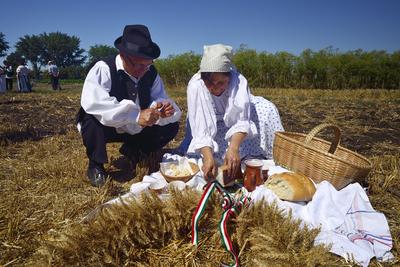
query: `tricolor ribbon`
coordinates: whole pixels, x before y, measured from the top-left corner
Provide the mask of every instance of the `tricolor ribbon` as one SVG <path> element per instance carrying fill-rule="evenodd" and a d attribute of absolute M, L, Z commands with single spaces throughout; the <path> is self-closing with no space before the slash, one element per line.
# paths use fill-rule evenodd
<path fill-rule="evenodd" d="M 199 202 L 195 212 L 193 215 L 192 220 L 192 244 L 197 246 L 198 242 L 198 223 L 206 207 L 210 197 L 214 191 L 216 187 L 216 182 L 210 182 L 212 183 L 208 183 Z"/>
<path fill-rule="evenodd" d="M 240 189 L 237 193 L 232 196 L 227 192 L 226 192 L 218 181 L 213 181 L 208 183 L 199 202 L 195 212 L 192 218 L 192 244 L 198 246 L 198 223 L 201 217 L 204 212 L 209 200 L 216 188 L 223 197 L 222 207 L 224 210 L 219 225 L 222 242 L 225 248 L 232 256 L 235 262 L 234 264 L 229 265 L 221 264 L 224 266 L 239 266 L 239 257 L 235 251 L 227 229 L 227 223 L 232 215 L 237 215 L 240 213 L 242 206 L 248 206 L 251 200 L 247 191 L 244 187 Z"/>

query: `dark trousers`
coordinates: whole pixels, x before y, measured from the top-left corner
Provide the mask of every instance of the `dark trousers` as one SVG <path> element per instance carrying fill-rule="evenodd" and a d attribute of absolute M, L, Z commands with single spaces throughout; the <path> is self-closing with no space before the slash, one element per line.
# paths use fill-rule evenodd
<path fill-rule="evenodd" d="M 60 88 L 59 81 L 59 77 L 56 77 L 51 75 L 51 79 L 52 89 L 55 90 L 61 89 Z"/>
<path fill-rule="evenodd" d="M 12 90 L 13 86 L 13 79 L 11 78 L 6 78 L 6 90 Z"/>
<path fill-rule="evenodd" d="M 108 162 L 107 158 L 106 145 L 107 143 L 116 142 L 122 142 L 129 150 L 129 151 L 134 153 L 139 151 L 147 154 L 151 152 L 159 150 L 175 137 L 179 128 L 179 123 L 177 122 L 168 124 L 164 126 L 155 125 L 150 127 L 145 127 L 140 133 L 133 135 L 125 133 L 121 134 L 117 133 L 115 128 L 102 125 L 94 116 L 87 114 L 83 114 L 81 121 L 81 132 L 87 155 L 90 161 L 101 164 Z"/>

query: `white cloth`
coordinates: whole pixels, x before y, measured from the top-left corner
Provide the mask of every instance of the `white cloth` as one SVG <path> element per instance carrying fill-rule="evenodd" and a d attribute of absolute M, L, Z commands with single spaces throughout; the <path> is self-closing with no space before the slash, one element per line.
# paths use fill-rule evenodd
<path fill-rule="evenodd" d="M 233 56 L 232 50 L 233 50 L 231 46 L 220 44 L 213 45 L 207 45 L 203 47 L 204 49 L 203 55 L 200 64 L 200 72 L 227 72 L 231 71 L 232 67 L 231 61 Z"/>
<path fill-rule="evenodd" d="M 204 178 L 203 174 L 201 170 L 202 164 L 202 159 L 189 158 L 188 161 L 195 163 L 199 166 L 200 171 L 190 180 L 186 182 L 186 186 L 193 189 L 200 191 L 202 191 L 204 186 L 206 185 L 206 182 Z M 182 157 L 180 156 L 175 154 L 165 153 L 163 156 L 162 162 L 180 161 Z"/>
<path fill-rule="evenodd" d="M 330 251 L 346 259 L 353 257 L 357 263 L 363 266 L 367 266 L 372 258 L 376 257 L 378 261 L 389 261 L 395 259 L 391 252 L 393 242 L 385 215 L 374 210 L 363 188 L 358 183 L 350 184 L 338 192 L 329 182 L 323 181 L 317 185 L 317 189 L 311 202 L 299 202 L 282 201 L 270 190 L 263 186 L 258 186 L 250 195 L 252 203 L 259 201 L 264 201 L 269 204 L 276 203 L 279 209 L 287 213 L 291 212 L 294 219 L 301 219 L 303 227 L 305 225 L 311 228 L 320 228 L 321 232 L 317 236 L 314 245 L 323 244 L 332 246 Z M 161 173 L 157 172 L 143 178 L 143 182 L 136 183 L 131 186 L 130 192 L 106 203 L 113 204 L 129 199 L 137 198 L 149 188 L 151 183 L 156 183 L 158 179 L 162 179 Z M 186 183 L 186 187 L 202 191 L 206 183 L 201 171 Z M 288 171 L 280 166 L 269 166 L 269 175 Z M 179 160 L 180 155 L 164 154 L 163 161 Z M 166 198 L 169 194 L 162 194 L 159 198 Z M 197 162 L 201 169 L 202 162 L 200 158 Z M 188 159 L 194 162 L 195 159 Z M 270 165 L 270 161 L 265 162 Z"/>
<path fill-rule="evenodd" d="M 201 148 L 206 146 L 210 147 L 215 152 L 219 151 L 218 145 L 214 139 L 217 132 L 217 121 L 216 112 L 213 106 L 211 94 L 201 78 L 199 73 L 196 73 L 189 82 L 187 90 L 188 117 L 190 124 L 193 139 L 190 144 L 188 149 L 188 153 L 196 153 Z M 256 126 L 250 119 L 250 94 L 246 78 L 236 71 L 232 71 L 229 87 L 226 89 L 229 96 L 227 102 L 223 119 L 226 126 L 230 128 L 226 134 L 224 139 L 228 140 L 233 134 L 239 132 L 247 133 L 246 138 L 251 138 L 258 134 Z"/>
<path fill-rule="evenodd" d="M 81 101 L 81 105 L 86 112 L 95 116 L 103 125 L 116 128 L 117 133 L 123 133 L 136 134 L 142 131 L 143 128 L 137 123 L 140 112 L 140 107 L 139 98 L 135 101 L 124 99 L 120 102 L 114 97 L 109 94 L 111 87 L 111 75 L 109 66 L 103 61 L 98 61 L 89 72 L 85 80 L 82 92 Z M 175 113 L 171 116 L 166 118 L 161 118 L 156 124 L 161 126 L 178 121 L 181 115 L 181 111 L 174 101 L 167 96 L 163 83 L 158 74 L 152 86 L 150 96 L 152 101 L 150 107 L 154 106 L 156 102 L 167 101 L 171 103 L 175 109 Z M 118 55 L 116 58 L 116 66 L 117 70 L 124 70 L 121 57 Z M 127 73 L 130 78 L 137 84 L 138 80 Z"/>
<path fill-rule="evenodd" d="M 132 184 L 129 192 L 123 195 L 113 199 L 102 205 L 115 204 L 120 204 L 133 199 L 137 199 L 144 193 L 149 193 L 152 184 L 164 183 L 165 179 L 159 171 L 158 171 L 149 175 L 145 175 L 142 181 L 137 183 Z M 195 176 L 186 183 L 186 187 L 199 191 L 202 191 L 207 182 L 204 179 L 201 170 Z M 163 162 L 179 161 L 183 157 L 173 154 L 167 153 L 163 155 Z M 202 164 L 201 159 L 198 161 L 195 159 L 187 159 L 191 162 L 197 163 L 201 169 Z M 169 197 L 169 194 L 167 192 L 158 196 L 163 199 Z"/>
<path fill-rule="evenodd" d="M 270 190 L 262 186 L 253 191 L 251 197 L 253 201 L 265 201 L 269 203 L 276 202 L 279 208 L 287 212 L 291 211 L 294 219 L 301 219 L 303 223 L 313 228 L 321 227 L 321 231 L 314 241 L 315 245 L 321 244 L 332 245 L 331 252 L 348 259 L 352 256 L 361 266 L 367 266 L 372 258 L 375 257 L 380 261 L 384 261 L 393 260 L 393 255 L 389 252 L 392 248 L 392 239 L 390 233 L 388 224 L 384 214 L 377 212 L 373 209 L 365 192 L 361 186 L 357 183 L 351 184 L 339 191 L 337 191 L 328 181 L 322 181 L 318 186 L 311 202 L 301 204 L 281 200 Z"/>

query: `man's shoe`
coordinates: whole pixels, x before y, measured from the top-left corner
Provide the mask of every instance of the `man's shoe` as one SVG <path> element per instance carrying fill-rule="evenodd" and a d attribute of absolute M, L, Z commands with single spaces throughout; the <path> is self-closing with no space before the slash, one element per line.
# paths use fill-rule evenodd
<path fill-rule="evenodd" d="M 124 143 L 120 148 L 119 151 L 122 155 L 129 159 L 129 160 L 131 164 L 131 167 L 135 172 L 136 166 L 139 160 L 139 155 L 140 153 L 141 152 L 130 149 L 128 145 Z"/>
<path fill-rule="evenodd" d="M 103 186 L 106 183 L 107 179 L 107 175 L 103 167 L 101 166 L 96 166 L 94 167 L 89 167 L 87 171 L 87 175 L 91 184 L 94 186 L 99 187 Z"/>

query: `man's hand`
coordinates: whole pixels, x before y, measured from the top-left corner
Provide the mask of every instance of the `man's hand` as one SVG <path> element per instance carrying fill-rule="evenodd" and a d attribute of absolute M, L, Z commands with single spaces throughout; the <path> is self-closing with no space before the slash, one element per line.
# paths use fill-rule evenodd
<path fill-rule="evenodd" d="M 172 104 L 168 101 L 164 101 L 162 102 L 158 102 L 156 108 L 160 113 L 160 117 L 163 118 L 169 117 L 173 115 L 175 112 L 175 110 Z"/>
<path fill-rule="evenodd" d="M 149 108 L 147 109 L 141 110 L 139 116 L 138 123 L 141 127 L 152 126 L 157 122 L 161 115 L 160 111 L 157 110 L 159 109 L 153 108 Z"/>

